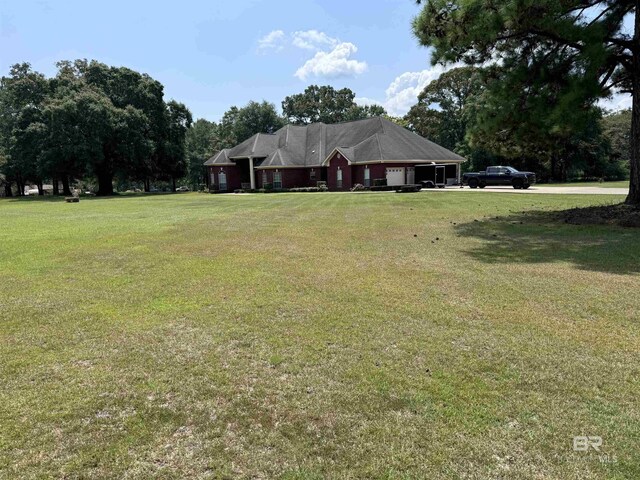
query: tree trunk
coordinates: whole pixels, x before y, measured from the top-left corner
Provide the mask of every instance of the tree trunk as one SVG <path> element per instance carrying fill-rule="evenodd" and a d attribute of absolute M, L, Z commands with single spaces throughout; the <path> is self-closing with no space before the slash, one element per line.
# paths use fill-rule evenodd
<path fill-rule="evenodd" d="M 551 162 L 550 169 L 551 170 L 550 174 L 552 181 L 556 181 L 557 180 L 556 176 L 556 172 L 557 160 L 555 153 L 551 154 L 551 159 L 550 164 Z"/>
<path fill-rule="evenodd" d="M 149 193 L 150 191 L 150 182 L 149 178 L 145 178 L 144 183 L 144 192 Z"/>
<path fill-rule="evenodd" d="M 176 182 L 175 177 L 172 177 L 172 192 L 175 193 L 176 191 Z"/>
<path fill-rule="evenodd" d="M 5 196 L 8 197 L 13 197 L 12 187 L 11 186 L 11 182 L 7 182 L 4 187 L 5 189 Z"/>
<path fill-rule="evenodd" d="M 98 189 L 97 196 L 106 196 L 113 195 L 114 192 L 113 187 L 113 174 L 105 170 L 98 172 L 97 178 L 98 182 Z"/>
<path fill-rule="evenodd" d="M 38 195 L 40 196 L 44 196 L 44 193 L 43 184 L 41 180 L 39 180 L 38 182 L 37 180 Z"/>
<path fill-rule="evenodd" d="M 59 183 L 58 179 L 54 177 L 52 180 L 53 190 L 53 195 L 55 196 L 59 195 Z"/>
<path fill-rule="evenodd" d="M 67 196 L 71 196 L 72 194 L 70 189 L 70 185 L 69 178 L 67 175 L 63 175 L 62 177 L 63 191 L 63 195 Z"/>
<path fill-rule="evenodd" d="M 630 165 L 630 188 L 625 204 L 636 206 L 640 206 L 640 0 L 636 0 L 635 19 L 635 32 L 633 42 L 632 73 L 632 86 L 633 90 L 632 111 L 632 123 L 630 147 L 631 152 Z"/>

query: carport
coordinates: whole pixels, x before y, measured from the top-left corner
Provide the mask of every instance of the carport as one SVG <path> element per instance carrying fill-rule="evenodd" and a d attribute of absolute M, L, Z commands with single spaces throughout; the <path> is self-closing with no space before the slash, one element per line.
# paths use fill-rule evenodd
<path fill-rule="evenodd" d="M 460 183 L 460 163 L 440 163 L 432 162 L 425 164 L 420 164 L 415 166 L 415 183 L 431 188 L 438 187 L 442 188 L 449 185 L 456 185 Z"/>

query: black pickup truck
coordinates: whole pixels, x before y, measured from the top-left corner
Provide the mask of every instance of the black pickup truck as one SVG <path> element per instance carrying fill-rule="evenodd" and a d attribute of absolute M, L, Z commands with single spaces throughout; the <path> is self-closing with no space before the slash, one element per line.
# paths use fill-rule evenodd
<path fill-rule="evenodd" d="M 534 172 L 521 172 L 511 167 L 505 166 L 492 166 L 487 168 L 485 172 L 476 172 L 463 174 L 462 181 L 463 185 L 466 184 L 471 188 L 483 188 L 487 186 L 511 185 L 515 189 L 527 189 L 536 182 L 536 177 Z"/>

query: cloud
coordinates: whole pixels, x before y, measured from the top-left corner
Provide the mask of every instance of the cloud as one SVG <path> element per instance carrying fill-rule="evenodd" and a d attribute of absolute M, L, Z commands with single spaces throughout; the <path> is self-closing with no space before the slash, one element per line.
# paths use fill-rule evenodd
<path fill-rule="evenodd" d="M 368 67 L 366 62 L 349 58 L 358 51 L 357 47 L 353 43 L 344 42 L 338 44 L 330 51 L 318 51 L 313 58 L 306 61 L 304 65 L 297 70 L 294 75 L 301 80 L 305 80 L 310 77 L 323 77 L 332 78 L 344 76 L 354 76 L 362 73 L 366 71 Z"/>
<path fill-rule="evenodd" d="M 326 33 L 316 30 L 310 30 L 306 31 L 297 31 L 292 34 L 292 44 L 298 48 L 312 50 L 321 50 L 325 47 L 334 47 L 339 43 L 338 39 L 330 37 Z"/>
<path fill-rule="evenodd" d="M 274 30 L 258 40 L 258 50 L 263 52 L 269 50 L 281 51 L 284 47 L 284 43 L 285 35 L 284 31 L 280 30 Z"/>
<path fill-rule="evenodd" d="M 629 109 L 632 107 L 632 96 L 629 94 L 614 94 L 611 98 L 599 100 L 598 105 L 606 110 L 615 111 Z"/>
<path fill-rule="evenodd" d="M 366 62 L 351 58 L 358 50 L 354 44 L 349 42 L 342 42 L 337 38 L 332 37 L 324 32 L 313 29 L 304 31 L 296 31 L 288 35 L 282 30 L 274 30 L 258 40 L 258 52 L 265 53 L 269 51 L 279 52 L 289 45 L 301 49 L 315 52 L 314 56 L 309 58 L 293 75 L 303 81 L 310 77 L 323 77 L 330 78 L 359 75 L 369 68 Z"/>
<path fill-rule="evenodd" d="M 382 102 L 368 98 L 362 97 L 355 99 L 356 103 L 363 105 L 378 104 L 383 106 L 391 116 L 402 116 L 406 114 L 412 106 L 416 104 L 418 100 L 418 96 L 426 86 L 447 71 L 461 66 L 457 64 L 445 66 L 437 65 L 425 70 L 410 72 L 405 72 L 395 78 L 390 84 L 385 91 L 385 98 Z"/>

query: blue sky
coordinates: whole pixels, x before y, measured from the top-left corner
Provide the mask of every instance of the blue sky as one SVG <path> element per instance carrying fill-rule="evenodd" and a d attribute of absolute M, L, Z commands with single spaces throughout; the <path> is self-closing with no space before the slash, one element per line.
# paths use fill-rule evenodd
<path fill-rule="evenodd" d="M 337 88 L 348 87 L 357 93 L 359 103 L 380 102 L 391 114 L 403 115 L 414 102 L 421 89 L 442 72 L 442 67 L 430 67 L 429 50 L 419 47 L 411 32 L 411 19 L 420 9 L 413 0 L 377 0 L 373 2 L 327 0 L 269 1 L 252 0 L 218 1 L 184 0 L 180 2 L 164 2 L 112 0 L 108 2 L 25 0 L 0 0 L 0 74 L 6 74 L 12 63 L 29 61 L 35 69 L 49 75 L 55 74 L 55 61 L 79 58 L 96 59 L 111 65 L 123 65 L 148 74 L 165 84 L 165 96 L 186 103 L 195 116 L 217 121 L 231 105 L 243 106 L 250 100 L 267 100 L 279 107 L 284 96 L 301 92 L 310 84 L 330 84 Z M 613 108 L 627 105 L 627 98 L 617 98 L 606 105 Z"/>

